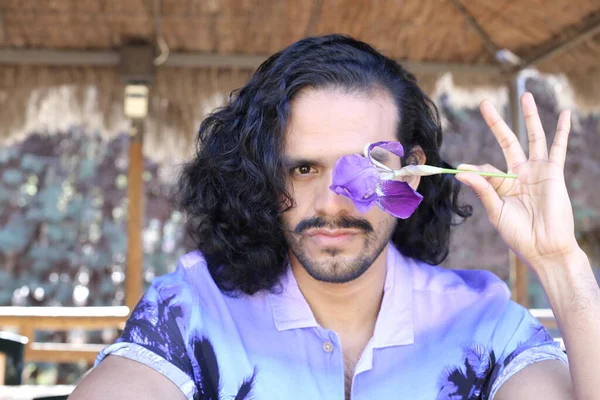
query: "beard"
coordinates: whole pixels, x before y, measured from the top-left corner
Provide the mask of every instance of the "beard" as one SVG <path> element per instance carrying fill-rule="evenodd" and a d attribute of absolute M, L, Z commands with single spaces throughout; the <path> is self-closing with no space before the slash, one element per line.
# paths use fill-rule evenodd
<path fill-rule="evenodd" d="M 381 221 L 375 229 L 367 220 L 346 217 L 342 217 L 332 221 L 328 221 L 321 217 L 301 221 L 293 231 L 286 231 L 286 238 L 288 242 L 289 250 L 313 279 L 328 283 L 345 283 L 353 281 L 363 275 L 380 255 L 386 247 L 396 226 L 396 222 Z M 344 254 L 348 249 L 340 247 L 323 247 L 316 256 L 311 255 L 306 244 L 307 237 L 301 233 L 310 228 L 326 228 L 334 229 L 339 228 L 350 228 L 359 229 L 361 233 L 356 236 L 363 242 L 357 254 L 348 255 Z"/>

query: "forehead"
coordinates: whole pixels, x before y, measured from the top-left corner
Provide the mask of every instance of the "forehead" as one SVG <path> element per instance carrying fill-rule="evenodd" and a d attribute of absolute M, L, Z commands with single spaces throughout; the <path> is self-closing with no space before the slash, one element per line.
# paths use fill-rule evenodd
<path fill-rule="evenodd" d="M 287 156 L 336 160 L 341 156 L 354 153 L 361 153 L 365 144 L 380 141 L 392 141 L 397 140 L 396 133 L 398 122 L 398 114 L 397 109 L 390 95 L 384 90 L 369 92 L 350 93 L 339 90 L 307 90 L 298 95 L 293 101 L 291 107 L 291 113 L 286 134 L 285 152 Z"/>

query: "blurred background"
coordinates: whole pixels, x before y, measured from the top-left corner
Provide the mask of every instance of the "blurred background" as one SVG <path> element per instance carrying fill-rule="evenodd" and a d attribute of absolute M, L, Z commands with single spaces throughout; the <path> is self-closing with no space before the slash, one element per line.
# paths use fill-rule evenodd
<path fill-rule="evenodd" d="M 169 199 L 179 166 L 193 153 L 196 132 L 202 117 L 226 101 L 231 91 L 245 84 L 256 67 L 270 55 L 304 36 L 332 33 L 346 33 L 371 44 L 409 69 L 438 106 L 445 133 L 443 156 L 449 163 L 490 163 L 505 169 L 502 152 L 476 109 L 483 98 L 492 100 L 522 139 L 526 138 L 516 99 L 526 90 L 534 93 L 546 132 L 552 138 L 560 109 L 573 109 L 573 124 L 566 169 L 567 182 L 574 209 L 577 234 L 597 273 L 600 262 L 600 197 L 596 195 L 600 165 L 600 7 L 598 0 L 417 0 L 0 0 L 0 332 L 0 383 L 28 385 L 72 385 L 91 367 L 96 351 L 116 338 L 128 313 L 153 278 L 173 270 L 179 257 L 192 248 L 185 232 L 185 216 Z M 543 292 L 533 276 L 513 257 L 490 226 L 478 201 L 467 189 L 463 199 L 474 206 L 474 216 L 455 230 L 450 254 L 444 267 L 490 269 L 510 285 L 517 301 L 529 308 L 552 330 L 555 325 Z"/>

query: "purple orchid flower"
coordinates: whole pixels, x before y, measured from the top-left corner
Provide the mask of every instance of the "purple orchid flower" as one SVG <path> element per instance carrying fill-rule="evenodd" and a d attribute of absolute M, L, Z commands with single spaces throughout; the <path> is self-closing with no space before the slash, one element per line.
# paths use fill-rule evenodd
<path fill-rule="evenodd" d="M 365 213 L 375 204 L 388 213 L 398 218 L 405 219 L 412 215 L 424 197 L 411 188 L 407 182 L 392 180 L 394 176 L 393 171 L 379 163 L 371 157 L 371 151 L 378 146 L 400 157 L 404 155 L 403 147 L 399 142 L 383 141 L 368 145 L 365 149 L 365 157 L 355 154 L 342 157 L 336 163 L 333 173 L 331 190 L 338 194 L 343 195 L 351 199 L 360 212 Z"/>

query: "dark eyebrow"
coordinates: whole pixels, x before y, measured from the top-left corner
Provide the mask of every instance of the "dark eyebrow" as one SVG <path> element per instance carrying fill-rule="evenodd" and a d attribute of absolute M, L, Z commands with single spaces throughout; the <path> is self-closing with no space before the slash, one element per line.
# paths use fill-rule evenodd
<path fill-rule="evenodd" d="M 286 168 L 294 168 L 300 166 L 308 165 L 309 166 L 319 166 L 323 164 L 324 163 L 317 161 L 319 160 L 304 158 L 294 158 L 284 157 L 283 159 L 283 163 Z"/>
<path fill-rule="evenodd" d="M 320 159 L 316 158 L 298 157 L 299 158 L 284 156 L 283 159 L 283 165 L 287 168 L 294 168 L 300 166 L 306 166 L 304 165 L 310 166 L 321 167 L 327 165 L 325 160 Z M 353 153 L 363 156 L 362 152 Z M 388 159 L 380 160 L 377 158 L 378 161 L 385 161 Z"/>

